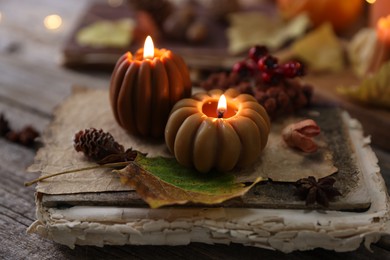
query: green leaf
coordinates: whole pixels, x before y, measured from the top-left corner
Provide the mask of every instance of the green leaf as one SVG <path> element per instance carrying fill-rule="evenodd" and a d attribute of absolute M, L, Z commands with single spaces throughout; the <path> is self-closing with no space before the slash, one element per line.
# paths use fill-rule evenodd
<path fill-rule="evenodd" d="M 210 172 L 206 175 L 202 175 L 194 169 L 184 167 L 178 164 L 174 158 L 165 158 L 161 157 L 149 158 L 139 154 L 134 162 L 131 162 L 127 167 L 122 170 L 114 171 L 120 175 L 122 183 L 130 186 L 135 189 L 142 199 L 146 201 L 152 208 L 156 208 L 167 205 L 191 203 L 212 204 L 217 204 L 232 198 L 244 195 L 249 189 L 263 179 L 259 178 L 249 186 L 242 183 L 235 182 L 235 178 L 233 174 L 227 173 Z"/>

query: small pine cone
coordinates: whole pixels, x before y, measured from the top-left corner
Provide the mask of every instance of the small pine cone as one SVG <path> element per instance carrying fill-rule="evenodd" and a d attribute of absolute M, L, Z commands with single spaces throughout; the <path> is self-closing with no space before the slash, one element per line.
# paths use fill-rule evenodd
<path fill-rule="evenodd" d="M 286 92 L 290 99 L 292 99 L 296 97 L 297 95 L 297 91 L 293 88 L 288 87 L 286 90 Z"/>
<path fill-rule="evenodd" d="M 6 136 L 7 133 L 11 131 L 11 130 L 9 126 L 9 122 L 8 121 L 2 113 L 0 115 L 0 136 Z"/>
<path fill-rule="evenodd" d="M 240 93 L 245 94 L 254 95 L 254 91 L 250 83 L 248 82 L 242 81 L 244 82 L 240 82 L 238 86 L 236 88 Z"/>
<path fill-rule="evenodd" d="M 240 80 L 240 78 L 238 74 L 233 72 L 231 72 L 230 74 L 229 72 L 228 79 L 228 80 L 231 85 L 235 85 L 239 84 Z"/>
<path fill-rule="evenodd" d="M 271 88 L 267 89 L 266 94 L 267 92 L 268 96 L 275 98 L 277 97 L 282 90 L 281 87 L 280 87 L 272 86 L 274 87 L 269 87 Z"/>
<path fill-rule="evenodd" d="M 205 81 L 201 82 L 200 87 L 206 90 L 216 89 L 220 89 L 224 90 L 234 85 L 235 76 L 228 75 L 224 72 L 219 72 L 221 73 L 212 73 Z"/>
<path fill-rule="evenodd" d="M 124 151 L 124 147 L 115 141 L 113 137 L 110 133 L 105 133 L 102 129 L 98 130 L 94 128 L 90 128 L 83 131 L 82 130 L 75 134 L 74 143 L 74 147 L 78 152 L 82 151 L 85 156 L 95 161 L 99 161 L 103 159 L 109 155 L 123 153 Z"/>
<path fill-rule="evenodd" d="M 14 131 L 9 131 L 5 136 L 7 140 L 11 142 L 18 143 L 19 141 L 19 133 L 18 133 Z"/>
<path fill-rule="evenodd" d="M 299 93 L 297 97 L 296 98 L 295 100 L 294 98 L 294 105 L 295 109 L 298 109 L 304 107 L 308 104 L 308 100 L 307 98 L 303 93 Z"/>
<path fill-rule="evenodd" d="M 266 110 L 269 114 L 273 114 L 275 111 L 277 107 L 277 104 L 275 99 L 273 98 L 268 98 L 264 103 L 263 105 Z"/>
<path fill-rule="evenodd" d="M 257 89 L 256 88 L 255 93 L 254 95 L 255 99 L 259 102 L 257 103 L 264 104 L 265 100 L 268 98 L 269 98 L 267 94 L 264 91 Z"/>
<path fill-rule="evenodd" d="M 18 140 L 20 144 L 27 146 L 33 145 L 35 138 L 39 137 L 39 134 L 37 130 L 36 130 L 31 126 L 27 126 L 21 130 L 19 134 Z"/>
<path fill-rule="evenodd" d="M 277 98 L 278 107 L 279 106 L 282 110 L 284 109 L 289 105 L 290 101 L 289 97 L 288 96 L 285 92 L 280 92 Z"/>

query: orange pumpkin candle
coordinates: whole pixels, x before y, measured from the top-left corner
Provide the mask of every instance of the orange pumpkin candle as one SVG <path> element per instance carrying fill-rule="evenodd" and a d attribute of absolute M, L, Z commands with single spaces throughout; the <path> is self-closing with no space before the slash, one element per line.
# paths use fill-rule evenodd
<path fill-rule="evenodd" d="M 119 125 L 132 134 L 147 137 L 162 137 L 164 133 L 164 129 L 171 109 L 176 102 L 180 99 L 191 96 L 191 84 L 188 70 L 186 65 L 182 58 L 169 50 L 155 48 L 149 35 L 145 42 L 145 46 L 137 51 L 133 56 L 129 51 L 121 56 L 117 62 L 111 77 L 110 90 L 110 98 L 111 104 L 115 118 Z"/>
<path fill-rule="evenodd" d="M 257 158 L 266 145 L 270 129 L 270 120 L 265 110 L 252 96 L 245 94 L 239 94 L 239 92 L 233 89 L 229 89 L 222 95 L 224 91 L 215 89 L 207 93 L 199 93 L 192 96 L 192 98 L 180 100 L 173 108 L 165 129 L 165 140 L 169 149 L 175 156 L 178 162 L 185 166 L 193 166 L 200 172 L 207 172 L 214 168 L 221 172 L 232 170 L 235 166 L 244 167 L 253 163 Z M 221 97 L 226 97 L 226 103 L 218 105 L 219 101 Z"/>

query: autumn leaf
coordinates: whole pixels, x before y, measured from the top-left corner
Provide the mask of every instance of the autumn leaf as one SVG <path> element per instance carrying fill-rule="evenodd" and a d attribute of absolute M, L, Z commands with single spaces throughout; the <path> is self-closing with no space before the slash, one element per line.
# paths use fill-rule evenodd
<path fill-rule="evenodd" d="M 390 81 L 390 62 L 388 62 L 383 64 L 379 71 L 363 80 L 359 86 L 339 87 L 338 92 L 356 101 L 367 104 L 380 107 L 386 108 L 390 108 L 390 87 L 389 89 Z"/>
<path fill-rule="evenodd" d="M 135 23 L 132 19 L 126 18 L 114 21 L 106 20 L 102 20 L 91 24 L 83 28 L 77 32 L 76 39 L 77 43 L 83 46 L 100 47 L 105 47 L 122 48 L 127 46 L 131 43 L 133 30 L 135 26 Z"/>
<path fill-rule="evenodd" d="M 229 16 L 230 27 L 226 31 L 229 42 L 228 50 L 230 54 L 234 55 L 239 54 L 255 45 L 264 45 L 273 50 L 280 48 L 286 41 L 296 38 L 304 34 L 310 23 L 308 16 L 304 14 L 298 16 L 287 23 L 278 17 L 272 18 L 260 12 L 254 11 L 256 12 L 239 12 L 231 14 Z M 252 29 L 256 27 L 256 31 Z"/>
<path fill-rule="evenodd" d="M 130 186 L 135 189 L 141 198 L 148 203 L 151 208 L 156 208 L 167 205 L 191 203 L 212 204 L 217 204 L 232 198 L 244 195 L 249 189 L 262 180 L 260 177 L 250 185 L 235 182 L 235 178 L 233 174 L 212 172 L 205 176 L 201 176 L 193 169 L 183 167 L 178 164 L 174 158 L 165 158 L 161 157 L 149 158 L 139 154 L 134 162 L 130 162 L 128 166 L 121 170 L 113 171 L 120 175 L 122 183 Z"/>

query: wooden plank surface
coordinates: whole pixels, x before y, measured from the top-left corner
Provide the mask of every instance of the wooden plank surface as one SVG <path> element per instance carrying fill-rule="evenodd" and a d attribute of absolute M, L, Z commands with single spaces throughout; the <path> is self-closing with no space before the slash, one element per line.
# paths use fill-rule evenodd
<path fill-rule="evenodd" d="M 82 73 L 66 70 L 58 66 L 61 46 L 68 33 L 89 1 L 68 0 L 64 1 L 40 0 L 34 1 L 22 0 L 18 1 L 4 0 L 0 2 L 1 21 L 0 28 L 0 112 L 4 112 L 10 120 L 13 127 L 19 128 L 30 123 L 42 132 L 51 118 L 53 108 L 62 102 L 70 93 L 72 84 L 76 83 L 105 88 L 109 81 L 109 74 L 93 73 Z M 107 246 L 102 248 L 92 247 L 77 247 L 73 250 L 44 239 L 36 235 L 26 235 L 26 228 L 35 220 L 34 187 L 26 188 L 22 184 L 38 175 L 25 172 L 26 167 L 31 164 L 36 151 L 0 139 L 0 259 L 127 259 L 266 259 L 389 259 L 390 238 L 386 237 L 372 246 L 373 253 L 362 247 L 353 252 L 341 253 L 319 249 L 305 252 L 296 252 L 289 254 L 236 245 L 210 245 L 195 243 L 188 246 L 169 247 L 165 246 Z M 64 27 L 55 32 L 49 32 L 44 29 L 42 23 L 44 16 L 57 12 L 63 17 Z M 389 189 L 390 177 L 390 153 L 373 146 L 378 156 L 381 170 Z"/>

